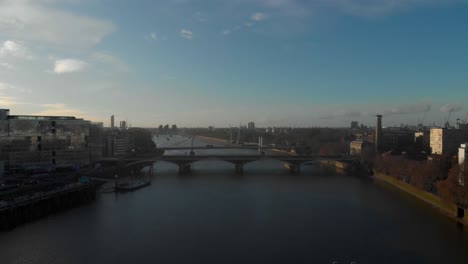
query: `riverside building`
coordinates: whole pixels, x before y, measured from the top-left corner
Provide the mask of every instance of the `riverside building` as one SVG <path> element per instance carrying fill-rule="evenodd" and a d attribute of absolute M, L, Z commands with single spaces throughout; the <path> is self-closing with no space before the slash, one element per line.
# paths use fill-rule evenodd
<path fill-rule="evenodd" d="M 90 164 L 92 157 L 100 157 L 101 147 L 96 145 L 100 145 L 99 140 L 93 140 L 94 133 L 90 134 L 91 122 L 86 120 L 69 116 L 43 116 L 21 115 L 10 115 L 8 109 L 0 109 L 0 165 L 3 165 L 4 172 L 9 174 L 22 173 L 29 168 L 36 167 L 47 167 L 53 170 L 59 166 L 81 166 Z M 90 145 L 91 140 L 94 144 Z"/>

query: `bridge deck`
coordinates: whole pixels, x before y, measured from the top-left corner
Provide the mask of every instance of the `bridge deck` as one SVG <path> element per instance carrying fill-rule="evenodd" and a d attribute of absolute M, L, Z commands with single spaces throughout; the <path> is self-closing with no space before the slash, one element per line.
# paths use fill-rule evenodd
<path fill-rule="evenodd" d="M 127 166 L 140 163 L 149 162 L 165 161 L 169 162 L 180 163 L 190 163 L 202 160 L 211 160 L 209 159 L 221 160 L 234 163 L 241 162 L 245 163 L 260 160 L 272 159 L 290 163 L 297 163 L 314 161 L 323 160 L 337 160 L 343 158 L 340 156 L 326 156 L 314 155 L 306 156 L 284 155 L 196 155 L 192 156 L 186 155 L 165 155 L 160 157 L 141 159 L 143 158 L 133 158 L 123 159 L 127 162 Z"/>
<path fill-rule="evenodd" d="M 158 147 L 158 149 L 163 150 L 214 150 L 225 150 L 230 149 L 241 150 L 243 149 L 256 150 L 260 147 L 254 145 L 244 146 L 234 145 L 228 146 L 230 145 L 226 146 L 208 146 L 180 147 Z M 292 148 L 272 147 L 262 147 L 262 149 L 290 149 Z"/>

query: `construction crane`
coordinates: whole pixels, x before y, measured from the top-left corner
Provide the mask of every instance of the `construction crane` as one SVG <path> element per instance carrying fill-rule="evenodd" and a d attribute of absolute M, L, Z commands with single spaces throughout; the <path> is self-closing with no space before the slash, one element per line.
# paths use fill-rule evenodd
<path fill-rule="evenodd" d="M 451 115 L 453 112 L 454 110 L 452 109 L 454 108 L 450 109 L 448 117 L 445 123 L 445 128 L 449 128 L 450 124 L 449 122 L 450 120 Z"/>
<path fill-rule="evenodd" d="M 457 128 L 460 128 L 460 125 L 464 125 L 467 124 L 468 118 L 468 112 L 467 112 L 464 119 L 457 118 Z"/>

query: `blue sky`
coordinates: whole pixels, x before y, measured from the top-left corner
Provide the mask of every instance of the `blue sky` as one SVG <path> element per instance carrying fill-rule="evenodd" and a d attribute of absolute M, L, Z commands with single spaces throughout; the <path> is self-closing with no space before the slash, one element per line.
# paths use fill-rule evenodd
<path fill-rule="evenodd" d="M 114 114 L 118 120 L 127 120 L 134 126 L 155 126 L 161 124 L 176 123 L 180 126 L 226 126 L 253 121 L 260 126 L 347 126 L 352 119 L 372 125 L 376 113 L 383 114 L 386 126 L 419 122 L 442 125 L 451 110 L 453 124 L 456 118 L 464 119 L 468 110 L 465 102 L 468 92 L 468 1 L 462 0 L 232 0 L 174 0 L 170 1 L 124 0 L 0 0 L 0 107 L 10 109 L 17 114 L 73 115 L 107 123 L 110 115 Z"/>

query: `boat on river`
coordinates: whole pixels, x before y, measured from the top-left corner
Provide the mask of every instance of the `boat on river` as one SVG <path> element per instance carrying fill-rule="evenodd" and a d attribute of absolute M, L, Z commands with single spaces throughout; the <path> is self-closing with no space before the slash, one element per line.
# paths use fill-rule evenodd
<path fill-rule="evenodd" d="M 150 185 L 151 183 L 150 181 L 146 180 L 138 180 L 138 181 L 130 183 L 126 183 L 120 184 L 115 188 L 117 192 L 129 192 L 137 190 Z"/>

